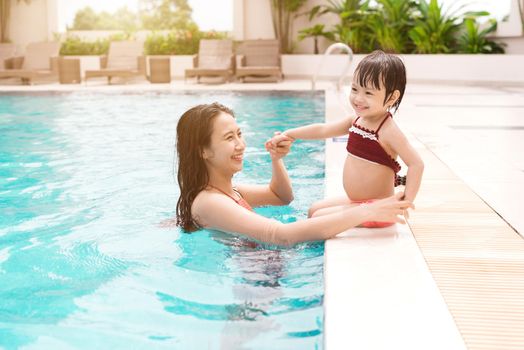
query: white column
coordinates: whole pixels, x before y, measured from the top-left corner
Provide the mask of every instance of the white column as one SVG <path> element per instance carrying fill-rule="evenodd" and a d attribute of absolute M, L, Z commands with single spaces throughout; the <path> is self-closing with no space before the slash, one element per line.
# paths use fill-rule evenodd
<path fill-rule="evenodd" d="M 51 42 L 54 38 L 54 34 L 59 32 L 58 13 L 58 0 L 46 0 L 47 20 L 47 39 Z"/>
<path fill-rule="evenodd" d="M 233 39 L 238 40 L 244 40 L 244 5 L 244 0 L 234 0 L 233 3 Z"/>

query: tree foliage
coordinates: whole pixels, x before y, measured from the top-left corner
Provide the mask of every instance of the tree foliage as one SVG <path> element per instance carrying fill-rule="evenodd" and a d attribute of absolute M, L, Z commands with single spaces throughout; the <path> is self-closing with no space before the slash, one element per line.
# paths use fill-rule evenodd
<path fill-rule="evenodd" d="M 135 31 L 140 29 L 157 30 L 187 30 L 194 31 L 199 29 L 191 17 L 193 11 L 186 0 L 141 0 L 139 3 L 139 10 L 137 14 L 126 7 L 121 8 L 114 13 L 102 12 L 96 12 L 89 6 L 77 11 L 75 16 L 73 26 L 68 30 L 114 30 Z"/>
<path fill-rule="evenodd" d="M 186 0 L 141 0 L 139 12 L 143 29 L 156 30 L 176 29 L 181 30 L 194 30 L 197 26 L 191 17 L 193 11 Z"/>
<path fill-rule="evenodd" d="M 68 28 L 70 30 L 117 30 L 134 31 L 138 29 L 140 25 L 138 15 L 127 8 L 126 6 L 119 9 L 113 14 L 104 11 L 99 13 L 95 12 L 91 7 L 88 6 L 77 11 L 72 27 Z"/>

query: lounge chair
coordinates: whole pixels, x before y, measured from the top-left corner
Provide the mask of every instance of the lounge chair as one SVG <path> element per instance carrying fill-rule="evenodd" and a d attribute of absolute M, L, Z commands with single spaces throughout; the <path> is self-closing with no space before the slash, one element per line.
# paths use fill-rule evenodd
<path fill-rule="evenodd" d="M 199 44 L 199 53 L 193 57 L 193 69 L 185 69 L 185 78 L 197 77 L 197 82 L 201 82 L 201 78 L 205 78 L 204 82 L 216 82 L 217 78 L 219 78 L 221 83 L 229 81 L 234 74 L 235 62 L 233 51 L 233 44 L 231 40 L 224 39 L 220 40 L 212 40 L 202 39 Z"/>
<path fill-rule="evenodd" d="M 99 77 L 106 77 L 109 84 L 110 84 L 113 77 L 127 79 L 139 76 L 146 77 L 146 63 L 145 56 L 143 56 L 143 43 L 136 41 L 120 41 L 116 42 L 111 42 L 110 45 L 108 55 L 100 57 L 100 65 L 101 69 L 97 70 L 85 70 L 85 81 L 90 78 Z"/>
<path fill-rule="evenodd" d="M 0 43 L 0 71 L 11 68 L 10 66 L 10 62 L 12 62 L 12 58 L 16 56 L 16 45 L 9 43 Z"/>
<path fill-rule="evenodd" d="M 240 55 L 237 56 L 237 62 L 236 77 L 243 82 L 276 82 L 282 79 L 281 63 L 278 40 L 248 40 L 243 42 L 239 49 Z"/>
<path fill-rule="evenodd" d="M 24 84 L 31 84 L 34 79 L 52 78 L 54 80 L 58 80 L 58 58 L 60 46 L 60 43 L 56 42 L 40 42 L 38 43 L 32 43 L 27 46 L 25 54 L 23 57 L 15 57 L 4 61 L 7 69 L 0 71 L 0 78 L 20 78 Z"/>

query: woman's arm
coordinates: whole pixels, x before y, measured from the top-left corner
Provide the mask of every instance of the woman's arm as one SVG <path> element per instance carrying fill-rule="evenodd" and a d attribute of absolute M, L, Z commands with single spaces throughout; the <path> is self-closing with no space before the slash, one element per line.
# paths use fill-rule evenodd
<path fill-rule="evenodd" d="M 229 198 L 223 195 L 215 193 L 201 193 L 195 200 L 192 209 L 193 215 L 203 227 L 228 232 L 238 233 L 259 241 L 280 245 L 293 245 L 300 242 L 324 240 L 332 237 L 348 229 L 356 226 L 366 221 L 383 221 L 405 223 L 402 217 L 406 209 L 413 206 L 408 202 L 398 200 L 402 193 L 392 197 L 369 204 L 349 208 L 339 212 L 286 224 L 259 215 L 240 206 Z"/>
<path fill-rule="evenodd" d="M 270 155 L 272 163 L 272 177 L 268 186 L 258 185 L 240 185 L 236 187 L 246 200 L 251 206 L 272 205 L 288 205 L 293 199 L 293 194 L 291 182 L 286 169 L 282 158 L 288 154 L 292 143 L 288 141 L 282 141 L 278 146 L 273 146 L 270 142 L 266 142 L 265 146 Z"/>

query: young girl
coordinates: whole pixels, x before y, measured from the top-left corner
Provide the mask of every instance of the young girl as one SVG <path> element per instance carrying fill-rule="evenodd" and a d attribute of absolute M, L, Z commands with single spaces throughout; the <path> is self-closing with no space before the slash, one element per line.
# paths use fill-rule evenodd
<path fill-rule="evenodd" d="M 347 147 L 348 154 L 343 169 L 343 185 L 347 196 L 326 199 L 314 203 L 310 209 L 309 216 L 317 216 L 335 212 L 347 207 L 391 196 L 394 192 L 394 187 L 400 183 L 398 173 L 401 167 L 396 159 L 398 155 L 408 167 L 405 183 L 404 199 L 413 202 L 420 186 L 424 166 L 421 158 L 394 121 L 391 112 L 397 110 L 404 94 L 406 82 L 406 72 L 403 62 L 396 56 L 375 50 L 361 61 L 355 71 L 349 99 L 356 115 L 351 116 L 328 123 L 313 124 L 288 130 L 272 138 L 271 143 L 277 147 L 280 142 L 301 139 L 322 139 L 345 135 L 349 132 Z M 387 222 L 366 222 L 360 226 L 369 227 L 384 227 L 394 224 Z"/>
<path fill-rule="evenodd" d="M 289 151 L 289 144 L 278 148 L 266 144 L 272 160 L 272 179 L 268 185 L 233 185 L 232 180 L 234 174 L 242 170 L 245 142 L 231 110 L 217 103 L 195 106 L 185 112 L 180 119 L 177 126 L 178 180 L 180 190 L 180 197 L 177 204 L 177 225 L 190 232 L 205 228 L 235 233 L 261 241 L 274 244 L 289 245 L 306 241 L 324 240 L 368 220 L 386 220 L 404 223 L 403 216 L 412 205 L 408 201 L 399 200 L 400 194 L 371 204 L 347 209 L 341 212 L 286 224 L 264 217 L 252 211 L 252 207 L 266 205 L 287 205 L 293 198 L 291 185 L 282 159 Z"/>

